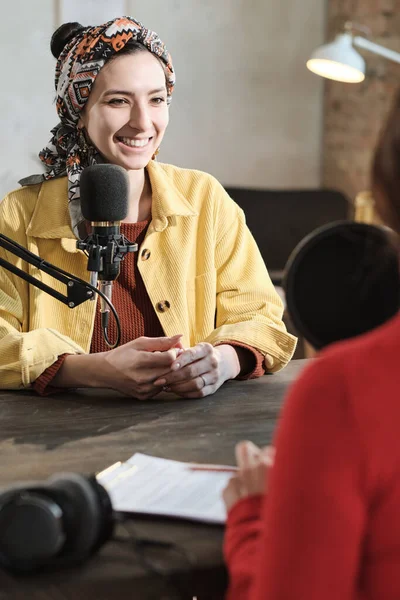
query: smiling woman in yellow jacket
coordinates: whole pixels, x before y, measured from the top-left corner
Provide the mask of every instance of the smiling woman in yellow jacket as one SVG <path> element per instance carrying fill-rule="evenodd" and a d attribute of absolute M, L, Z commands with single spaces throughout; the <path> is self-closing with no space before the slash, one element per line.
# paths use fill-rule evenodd
<path fill-rule="evenodd" d="M 205 173 L 177 168 L 152 161 L 148 166 L 153 193 L 152 219 L 143 245 L 151 251 L 151 260 L 138 262 L 138 266 L 153 306 L 167 299 L 170 305 L 169 310 L 157 313 L 166 336 L 183 333 L 183 346 L 190 347 L 202 341 L 214 344 L 235 340 L 254 347 L 266 356 L 266 369 L 272 373 L 286 365 L 294 350 L 295 338 L 287 333 L 281 320 L 282 304 L 271 282 L 258 249 L 245 223 L 243 211 L 232 201 L 218 182 Z M 62 354 L 89 353 L 96 308 L 95 302 L 86 302 L 72 309 L 5 270 L 0 268 L 0 385 L 4 388 L 27 387 Z M 88 281 L 87 256 L 77 248 L 68 213 L 66 177 L 11 192 L 0 205 L 0 222 L 2 232 L 45 260 Z M 1 256 L 64 294 L 66 287 L 38 269 L 1 250 Z"/>
<path fill-rule="evenodd" d="M 90 353 L 96 310 L 95 302 L 87 302 L 72 310 L 4 269 L 0 269 L 0 387 L 14 389 L 30 386 L 63 357 L 52 383 L 60 388 L 83 386 L 109 387 L 142 399 L 154 397 L 164 386 L 183 397 L 200 397 L 212 393 L 227 380 L 249 371 L 249 348 L 262 357 L 264 369 L 270 372 L 278 371 L 291 359 L 295 346 L 295 338 L 287 333 L 282 322 L 282 304 L 271 282 L 258 249 L 246 225 L 243 212 L 229 197 L 221 185 L 211 175 L 157 163 L 153 159 L 168 123 L 168 108 L 174 81 L 172 64 L 166 51 L 160 56 L 161 40 L 131 18 L 120 18 L 97 28 L 83 28 L 75 24 L 63 26 L 53 35 L 52 50 L 60 54 L 56 72 L 59 76 L 57 105 L 61 123 L 54 131 L 52 142 L 40 155 L 46 166 L 45 181 L 11 192 L 0 205 L 0 227 L 2 232 L 44 259 L 81 278 L 88 280 L 87 257 L 75 247 L 82 221 L 79 199 L 79 178 L 83 167 L 104 160 L 125 167 L 131 182 L 127 222 L 149 222 L 139 255 L 144 248 L 151 259 L 137 263 L 140 275 L 165 337 L 141 337 L 107 352 Z M 1 256 L 65 294 L 65 287 L 46 274 L 1 250 Z M 84 70 L 89 91 L 77 97 L 77 86 L 82 80 Z"/>

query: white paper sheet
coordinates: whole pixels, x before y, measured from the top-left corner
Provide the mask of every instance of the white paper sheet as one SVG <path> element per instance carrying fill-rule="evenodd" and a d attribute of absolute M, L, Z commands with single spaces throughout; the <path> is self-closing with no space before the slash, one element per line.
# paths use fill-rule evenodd
<path fill-rule="evenodd" d="M 191 471 L 191 464 L 136 453 L 127 461 L 105 470 L 97 476 L 98 481 L 105 487 L 111 498 L 113 509 L 119 511 L 184 518 L 205 522 L 223 524 L 226 519 L 226 513 L 222 498 L 222 491 L 233 473 L 222 471 Z"/>

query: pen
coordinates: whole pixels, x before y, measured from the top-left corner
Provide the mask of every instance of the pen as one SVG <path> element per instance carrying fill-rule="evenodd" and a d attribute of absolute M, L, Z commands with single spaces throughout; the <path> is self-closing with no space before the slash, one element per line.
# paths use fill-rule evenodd
<path fill-rule="evenodd" d="M 237 467 L 213 465 L 202 465 L 198 464 L 200 465 L 192 465 L 188 468 L 192 471 L 217 472 L 229 472 L 234 473 L 238 471 Z"/>

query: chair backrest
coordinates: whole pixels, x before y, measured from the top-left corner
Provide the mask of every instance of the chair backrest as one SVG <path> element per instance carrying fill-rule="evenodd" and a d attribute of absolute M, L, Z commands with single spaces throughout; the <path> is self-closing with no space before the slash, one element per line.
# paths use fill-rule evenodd
<path fill-rule="evenodd" d="M 228 187 L 224 187 L 231 197 L 244 211 L 247 223 L 254 237 L 273 280 L 279 284 L 281 274 L 292 251 L 303 238 L 315 229 L 325 224 L 339 220 L 344 220 L 350 217 L 352 207 L 346 196 L 338 191 L 328 189 L 294 190 L 264 190 Z"/>

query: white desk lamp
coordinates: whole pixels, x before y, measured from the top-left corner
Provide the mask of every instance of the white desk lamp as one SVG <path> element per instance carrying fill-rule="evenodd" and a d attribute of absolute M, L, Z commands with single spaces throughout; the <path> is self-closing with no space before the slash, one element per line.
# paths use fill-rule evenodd
<path fill-rule="evenodd" d="M 345 25 L 345 33 L 338 34 L 333 42 L 319 47 L 313 52 L 310 58 L 306 63 L 309 70 L 317 74 L 326 78 L 344 82 L 355 83 L 362 82 L 365 78 L 365 62 L 362 56 L 355 50 L 353 46 L 365 49 L 395 62 L 400 63 L 400 53 L 394 51 L 370 41 L 364 37 L 360 36 L 355 36 L 353 33 L 356 29 L 365 33 L 370 33 L 367 29 L 347 21 Z"/>

